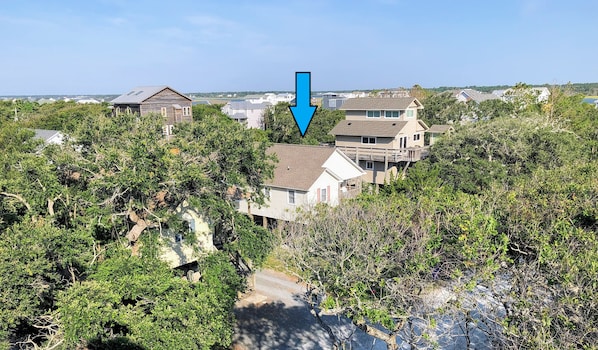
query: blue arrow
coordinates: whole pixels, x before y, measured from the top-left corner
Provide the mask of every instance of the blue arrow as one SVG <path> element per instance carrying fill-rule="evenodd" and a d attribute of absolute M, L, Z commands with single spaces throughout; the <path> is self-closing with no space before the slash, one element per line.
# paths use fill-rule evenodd
<path fill-rule="evenodd" d="M 296 105 L 289 107 L 292 114 L 298 127 L 302 137 L 304 137 L 307 130 L 311 122 L 317 108 L 317 107 L 311 105 L 311 83 L 310 72 L 296 72 L 295 82 L 296 88 Z"/>

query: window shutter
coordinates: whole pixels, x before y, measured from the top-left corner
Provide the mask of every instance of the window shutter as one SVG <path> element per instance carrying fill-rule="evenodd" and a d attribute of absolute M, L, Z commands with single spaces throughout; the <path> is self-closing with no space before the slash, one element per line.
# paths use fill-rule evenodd
<path fill-rule="evenodd" d="M 327 202 L 330 202 L 331 193 L 330 189 L 330 185 L 327 186 L 327 192 L 326 190 L 327 199 L 326 197 Z"/>
<path fill-rule="evenodd" d="M 317 202 L 319 203 L 321 200 L 321 189 L 319 188 L 317 188 Z"/>

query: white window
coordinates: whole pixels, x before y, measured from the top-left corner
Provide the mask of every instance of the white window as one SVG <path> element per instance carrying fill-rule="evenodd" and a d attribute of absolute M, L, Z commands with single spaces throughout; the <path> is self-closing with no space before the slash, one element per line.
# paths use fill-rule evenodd
<path fill-rule="evenodd" d="M 381 113 L 382 112 L 378 110 L 376 111 L 367 111 L 367 117 L 370 118 L 380 118 Z"/>
<path fill-rule="evenodd" d="M 291 204 L 295 204 L 295 191 L 293 190 L 288 190 L 288 203 Z"/>
<path fill-rule="evenodd" d="M 167 117 L 167 108 L 165 107 L 161 107 L 161 114 L 163 117 Z"/>
<path fill-rule="evenodd" d="M 413 139 L 415 141 L 421 140 L 420 139 L 420 134 L 414 134 Z"/>
<path fill-rule="evenodd" d="M 264 194 L 265 198 L 269 200 L 270 199 L 271 191 L 269 187 L 265 187 L 264 190 Z"/>
<path fill-rule="evenodd" d="M 414 116 L 414 111 L 412 109 L 408 109 L 406 112 L 408 118 L 410 118 Z"/>
<path fill-rule="evenodd" d="M 376 144 L 376 139 L 375 137 L 371 137 L 363 136 L 362 139 L 362 144 Z"/>
<path fill-rule="evenodd" d="M 365 165 L 366 170 L 373 170 L 374 168 L 374 162 L 372 161 L 367 161 L 366 160 Z"/>
<path fill-rule="evenodd" d="M 327 190 L 328 189 L 324 188 L 322 190 L 321 188 L 320 201 L 323 202 L 327 202 Z"/>
<path fill-rule="evenodd" d="M 191 114 L 191 107 L 183 107 L 183 116 L 190 116 Z"/>
<path fill-rule="evenodd" d="M 131 108 L 129 107 L 127 107 L 125 111 L 127 115 L 130 115 L 132 112 Z"/>
<path fill-rule="evenodd" d="M 399 118 L 400 114 L 400 112 L 398 111 L 385 111 L 385 118 Z"/>
<path fill-rule="evenodd" d="M 121 112 L 121 108 L 120 107 L 116 107 L 116 113 L 115 111 L 116 115 L 119 115 Z"/>
<path fill-rule="evenodd" d="M 174 125 L 164 125 L 163 128 L 163 135 L 165 136 L 169 136 L 173 134 Z"/>
<path fill-rule="evenodd" d="M 407 136 L 403 136 L 405 137 L 400 137 L 399 140 L 399 148 L 406 148 L 407 146 Z"/>

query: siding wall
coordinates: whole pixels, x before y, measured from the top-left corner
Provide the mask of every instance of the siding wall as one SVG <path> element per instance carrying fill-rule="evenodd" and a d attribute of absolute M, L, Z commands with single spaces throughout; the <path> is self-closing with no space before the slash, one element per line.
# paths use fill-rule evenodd
<path fill-rule="evenodd" d="M 182 107 L 192 107 L 192 102 L 188 99 L 180 95 L 169 89 L 166 89 L 146 100 L 141 106 L 140 111 L 141 115 L 152 113 L 161 114 L 161 108 L 166 106 L 167 115 L 164 119 L 164 124 L 169 125 L 173 125 L 179 122 L 192 122 L 192 112 L 187 116 L 183 115 L 183 110 L 176 110 L 172 105 L 177 104 Z"/>

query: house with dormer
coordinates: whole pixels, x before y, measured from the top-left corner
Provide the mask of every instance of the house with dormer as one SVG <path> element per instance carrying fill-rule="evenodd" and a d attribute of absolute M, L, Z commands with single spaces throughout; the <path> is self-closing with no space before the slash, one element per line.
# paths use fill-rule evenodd
<path fill-rule="evenodd" d="M 424 108 L 417 98 L 411 97 L 387 98 L 368 98 L 347 99 L 340 109 L 346 111 L 346 118 L 338 123 L 330 132 L 335 138 L 335 146 L 366 171 L 364 181 L 376 184 L 383 184 L 406 169 L 411 162 L 419 161 L 428 155 L 428 147 L 424 145 L 424 134 L 429 128 L 417 115 Z"/>
<path fill-rule="evenodd" d="M 178 123 L 185 122 L 190 122 L 193 120 L 192 113 L 192 99 L 185 95 L 167 86 L 142 86 L 136 87 L 126 93 L 119 96 L 111 101 L 114 116 L 121 113 L 145 115 L 151 113 L 160 114 L 164 119 L 163 133 L 166 137 L 172 135 L 174 126 Z"/>

